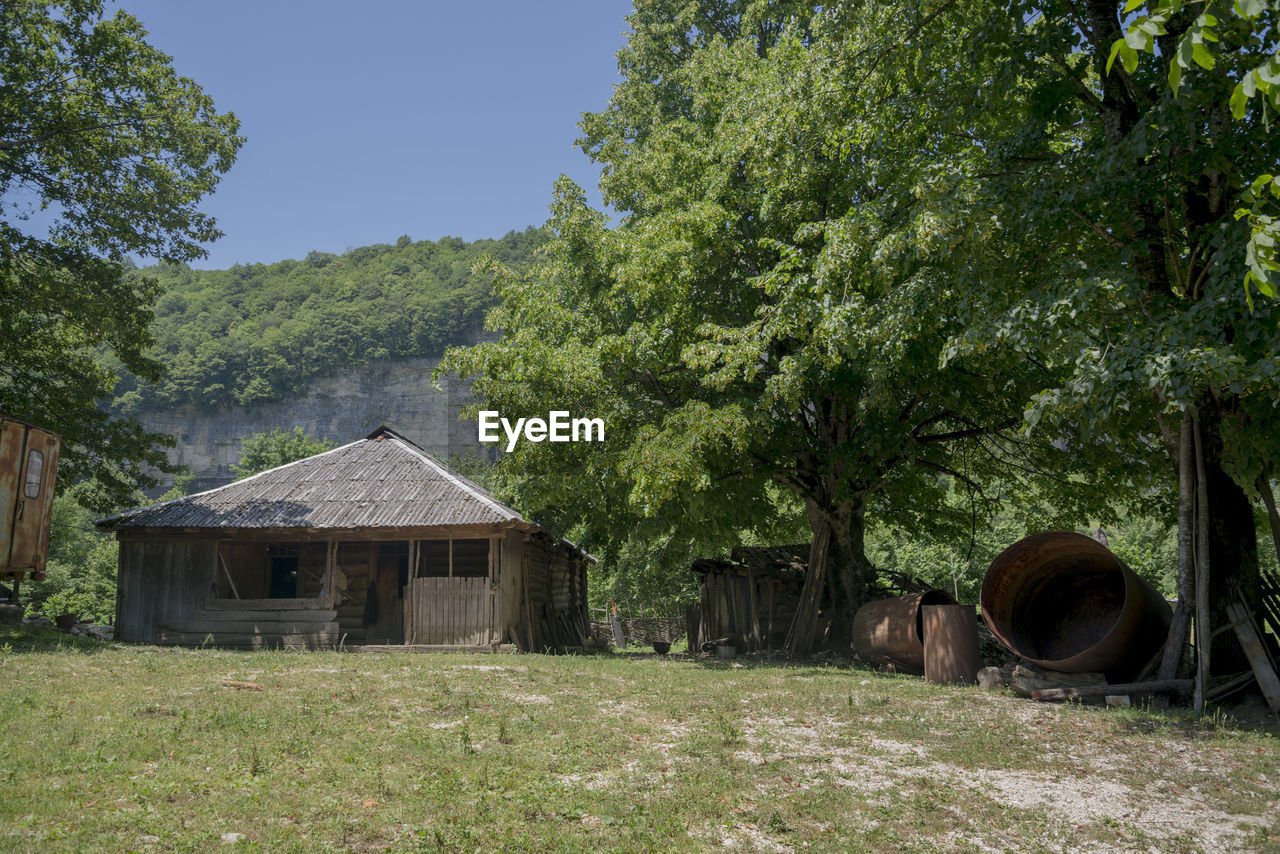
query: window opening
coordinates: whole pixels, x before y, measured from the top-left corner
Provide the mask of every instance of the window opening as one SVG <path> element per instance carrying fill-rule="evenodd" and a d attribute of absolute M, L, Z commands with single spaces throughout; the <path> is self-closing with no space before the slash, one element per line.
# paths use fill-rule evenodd
<path fill-rule="evenodd" d="M 36 499 L 40 496 L 43 464 L 43 453 L 38 450 L 31 450 L 28 457 L 24 489 L 24 496 L 28 499 Z"/>

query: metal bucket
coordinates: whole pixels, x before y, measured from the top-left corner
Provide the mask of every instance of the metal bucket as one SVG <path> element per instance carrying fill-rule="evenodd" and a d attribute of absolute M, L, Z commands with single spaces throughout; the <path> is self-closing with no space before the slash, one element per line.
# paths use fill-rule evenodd
<path fill-rule="evenodd" d="M 1153 657 L 1165 640 L 1172 613 L 1165 599 L 1101 544 L 1084 535 L 1067 531 L 1049 531 L 1024 538 L 1001 553 L 988 568 L 980 594 L 981 613 L 992 633 L 1012 651 L 1036 665 L 1059 672 L 1104 672 L 1111 681 L 1130 679 Z"/>
<path fill-rule="evenodd" d="M 888 665 L 899 671 L 924 674 L 924 631 L 922 606 L 956 604 L 951 596 L 938 589 L 899 597 L 869 602 L 856 612 L 853 622 L 853 645 L 860 659 L 871 665 Z"/>

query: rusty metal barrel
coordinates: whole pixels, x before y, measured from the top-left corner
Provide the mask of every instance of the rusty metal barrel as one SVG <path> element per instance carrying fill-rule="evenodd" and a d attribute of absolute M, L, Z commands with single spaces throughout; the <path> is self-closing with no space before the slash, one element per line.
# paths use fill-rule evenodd
<path fill-rule="evenodd" d="M 1023 538 L 996 557 L 986 573 L 980 596 L 981 613 L 991 632 L 1013 652 L 1036 665 L 1059 672 L 1104 672 L 1111 681 L 1130 679 L 1154 656 L 1166 638 L 1172 611 L 1162 596 L 1103 545 L 1084 535 L 1068 531 L 1049 531 Z"/>
<path fill-rule="evenodd" d="M 931 590 L 894 598 L 872 601 L 862 606 L 855 614 L 853 622 L 853 645 L 860 659 L 871 665 L 888 665 L 899 671 L 920 674 L 924 673 L 924 629 L 922 608 L 931 605 L 956 604 L 951 596 L 940 590 Z"/>
<path fill-rule="evenodd" d="M 981 665 L 977 629 L 977 618 L 972 605 L 927 605 L 922 608 L 924 677 L 927 681 L 940 684 L 966 684 L 975 682 Z"/>

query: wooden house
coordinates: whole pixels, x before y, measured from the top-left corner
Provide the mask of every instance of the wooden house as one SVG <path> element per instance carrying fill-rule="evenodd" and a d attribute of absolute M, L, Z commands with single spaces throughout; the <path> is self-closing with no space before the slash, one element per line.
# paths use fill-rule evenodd
<path fill-rule="evenodd" d="M 115 532 L 120 544 L 116 623 L 116 639 L 164 644 L 242 647 L 404 645 L 446 648 L 492 649 L 507 643 L 535 651 L 580 645 L 588 631 L 586 564 L 595 560 L 565 540 L 557 539 L 385 426 L 356 442 L 211 490 L 99 520 L 98 528 Z"/>

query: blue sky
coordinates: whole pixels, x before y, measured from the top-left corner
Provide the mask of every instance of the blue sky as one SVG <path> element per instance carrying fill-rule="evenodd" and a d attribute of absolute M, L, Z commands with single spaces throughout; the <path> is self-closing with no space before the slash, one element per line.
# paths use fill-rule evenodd
<path fill-rule="evenodd" d="M 603 109 L 618 79 L 615 53 L 625 43 L 630 0 L 450 2 L 227 0 L 209 4 L 172 0 L 122 0 L 118 6 L 138 18 L 150 32 L 149 42 L 172 56 L 177 72 L 198 82 L 222 110 L 236 112 L 247 140 L 237 162 L 202 208 L 216 217 L 226 237 L 208 246 L 209 258 L 193 266 L 212 268 L 301 257 L 311 250 L 334 252 L 374 243 L 394 242 L 402 233 L 419 240 L 451 235 L 474 241 L 545 222 L 553 181 L 564 172 L 585 188 L 598 207 L 598 168 L 574 145 L 580 113 Z"/>

